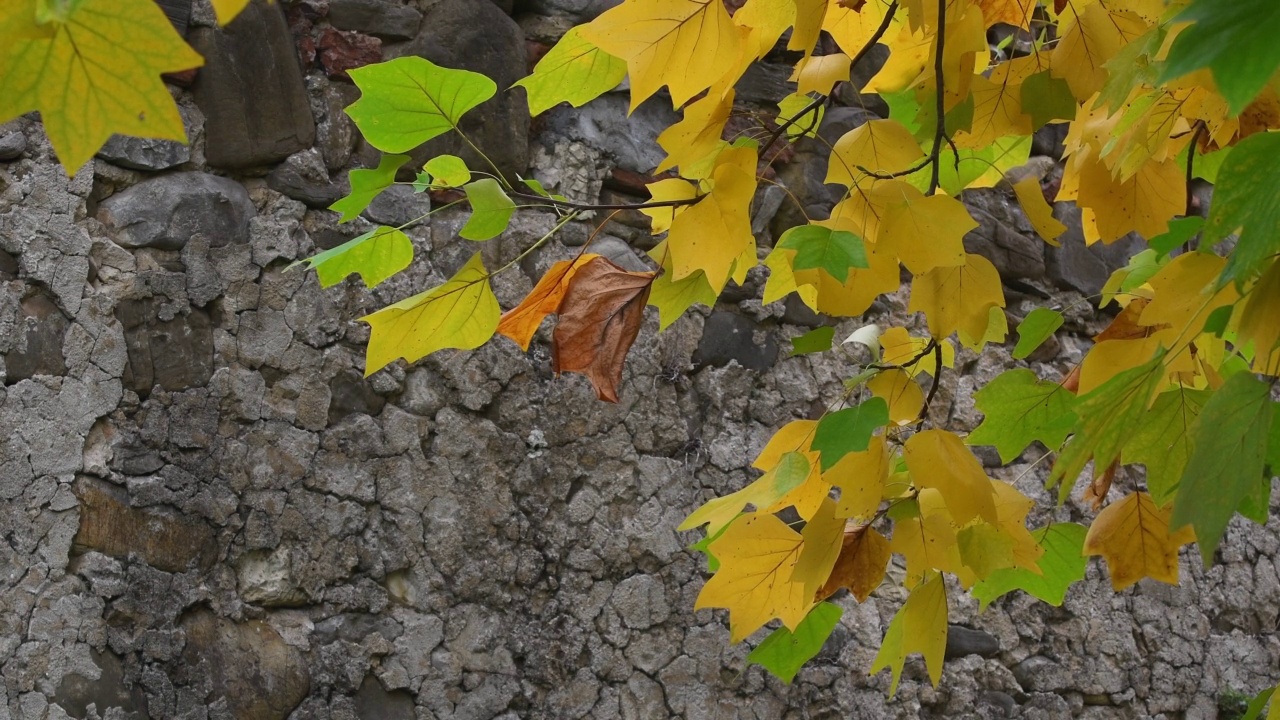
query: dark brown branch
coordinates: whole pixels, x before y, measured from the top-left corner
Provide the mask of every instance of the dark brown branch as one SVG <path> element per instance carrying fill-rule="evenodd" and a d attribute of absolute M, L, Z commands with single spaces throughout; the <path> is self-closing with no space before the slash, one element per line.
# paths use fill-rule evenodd
<path fill-rule="evenodd" d="M 945 32 L 947 0 L 938 0 L 938 25 L 936 33 L 936 50 L 934 68 L 936 91 L 936 125 L 933 146 L 930 154 L 933 164 L 930 185 L 927 195 L 934 195 L 940 186 L 940 155 L 943 141 L 946 137 L 945 118 L 944 61 Z"/>
<path fill-rule="evenodd" d="M 1201 134 L 1206 128 L 1204 121 L 1198 120 L 1192 131 L 1192 135 L 1188 150 L 1185 181 L 1186 189 L 1186 202 L 1184 215 L 1189 217 L 1195 214 L 1193 205 L 1195 198 L 1193 190 L 1194 170 L 1194 160 L 1198 141 Z"/>
<path fill-rule="evenodd" d="M 695 204 L 705 196 L 685 199 L 628 204 L 597 204 L 581 203 L 545 197 L 541 195 L 509 191 L 509 195 L 513 197 L 545 204 L 550 204 L 561 209 L 580 211 L 592 211 L 639 210 L 668 207 L 677 207 Z"/>

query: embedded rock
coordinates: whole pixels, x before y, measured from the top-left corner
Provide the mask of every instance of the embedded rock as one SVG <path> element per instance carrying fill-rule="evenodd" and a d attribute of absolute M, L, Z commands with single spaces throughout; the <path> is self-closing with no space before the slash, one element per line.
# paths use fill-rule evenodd
<path fill-rule="evenodd" d="M 69 324 L 66 317 L 53 301 L 43 294 L 35 294 L 21 301 L 17 322 L 19 326 L 13 336 L 13 345 L 3 357 L 9 383 L 40 375 L 57 376 L 65 374 L 67 368 L 64 360 L 63 347 Z"/>
<path fill-rule="evenodd" d="M 219 617 L 203 607 L 190 613 L 181 620 L 181 629 L 186 639 L 181 658 L 187 674 L 206 688 L 203 700 L 210 704 L 220 702 L 230 717 L 260 720 L 283 720 L 303 701 L 310 687 L 310 678 L 301 653 L 289 645 L 270 624 L 256 620 L 238 623 Z"/>
<path fill-rule="evenodd" d="M 128 359 L 122 378 L 126 386 L 141 394 L 147 394 L 156 386 L 171 391 L 206 385 L 213 373 L 213 338 L 209 315 L 196 307 L 165 320 L 161 315 L 159 304 L 152 300 L 124 300 L 117 307 L 116 316 L 123 327 Z"/>
<path fill-rule="evenodd" d="M 122 167 L 138 170 L 159 171 L 180 165 L 190 160 L 190 149 L 187 144 L 169 140 L 118 135 L 113 135 L 97 153 L 98 157 Z"/>
<path fill-rule="evenodd" d="M 181 572 L 193 567 L 206 571 L 218 556 L 213 533 L 207 525 L 166 511 L 131 507 L 124 490 L 94 478 L 79 477 L 74 486 L 79 501 L 80 524 L 72 545 L 78 552 L 95 551 L 124 560 L 134 556 L 155 568 L 171 572 Z"/>
<path fill-rule="evenodd" d="M 116 244 L 129 249 L 148 247 L 164 250 L 180 250 L 196 235 L 201 235 L 212 248 L 247 242 L 249 221 L 256 211 L 243 186 L 233 180 L 199 172 L 184 172 L 162 176 L 142 182 L 103 201 L 99 210 L 99 218 L 107 228 Z"/>
<path fill-rule="evenodd" d="M 357 31 L 389 40 L 407 40 L 413 38 L 417 33 L 422 20 L 422 13 L 412 7 L 379 0 L 330 0 L 328 17 L 333 26 L 339 29 Z"/>

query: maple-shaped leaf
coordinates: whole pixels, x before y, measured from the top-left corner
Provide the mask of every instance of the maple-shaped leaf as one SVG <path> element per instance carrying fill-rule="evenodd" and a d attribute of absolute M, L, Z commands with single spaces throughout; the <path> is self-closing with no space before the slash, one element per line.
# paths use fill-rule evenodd
<path fill-rule="evenodd" d="M 895 254 L 911 273 L 919 275 L 941 267 L 957 267 L 967 263 L 963 240 L 966 233 L 979 226 L 959 200 L 943 195 L 925 196 L 912 186 L 902 186 L 902 198 L 889 205 L 886 215 L 881 222 L 877 239 L 877 248 Z"/>
<path fill-rule="evenodd" d="M 1147 493 L 1135 492 L 1108 506 L 1095 518 L 1087 533 L 1082 550 L 1085 555 L 1102 555 L 1106 561 L 1113 588 L 1118 591 L 1134 584 L 1145 577 L 1176 585 L 1178 581 L 1178 548 L 1196 539 L 1191 527 L 1183 527 L 1175 532 L 1170 532 L 1170 510 L 1156 505 Z"/>
<path fill-rule="evenodd" d="M 1008 463 L 1018 458 L 1033 441 L 1039 441 L 1052 450 L 1061 446 L 1078 421 L 1074 410 L 1078 398 L 1058 383 L 1042 381 L 1030 369 L 1016 368 L 1002 373 L 977 392 L 974 397 L 976 408 L 985 415 L 983 421 L 967 438 L 971 445 L 988 445 L 996 447 L 1002 462 Z"/>
<path fill-rule="evenodd" d="M 533 337 L 545 316 L 557 312 L 570 282 L 577 270 L 587 263 L 600 256 L 595 254 L 582 254 L 571 260 L 559 261 L 551 266 L 521 303 L 501 316 L 496 332 L 510 338 L 527 351 Z"/>
<path fill-rule="evenodd" d="M 1280 66 L 1280 45 L 1274 41 L 1280 33 L 1280 16 L 1275 11 L 1275 5 L 1267 0 L 1237 0 L 1228 4 L 1210 0 L 1196 0 L 1172 20 L 1176 23 L 1189 22 L 1194 23 L 1177 34 L 1159 76 L 1159 82 L 1163 83 L 1201 68 L 1211 68 L 1216 85 L 1228 101 L 1232 115 L 1239 114 L 1259 93 Z"/>
<path fill-rule="evenodd" d="M 603 257 L 596 257 L 580 266 L 572 278 L 561 302 L 553 338 L 553 369 L 556 373 L 577 372 L 587 376 L 601 401 L 618 402 L 617 387 L 621 381 L 625 356 L 638 335 L 643 318 L 643 311 L 656 273 L 650 272 L 629 272 Z"/>
<path fill-rule="evenodd" d="M 610 55 L 582 37 L 580 26 L 574 26 L 537 63 L 532 74 L 517 81 L 516 86 L 524 87 L 527 92 L 530 115 L 536 116 L 562 102 L 567 102 L 574 107 L 579 107 L 617 86 L 625 76 L 627 67 L 624 61 Z"/>
<path fill-rule="evenodd" d="M 784 32 L 795 24 L 797 7 L 795 0 L 748 0 L 732 14 L 732 21 L 745 31 L 744 41 L 747 46 L 747 52 L 756 59 L 762 59 L 773 49 Z"/>
<path fill-rule="evenodd" d="M 885 484 L 890 474 L 892 460 L 884 436 L 879 435 L 871 437 L 866 450 L 846 454 L 823 474 L 824 478 L 841 490 L 835 513 L 840 517 L 869 520 L 874 516 L 881 502 Z"/>
<path fill-rule="evenodd" d="M 958 553 L 962 564 L 973 572 L 979 582 L 998 570 L 1012 567 L 1014 563 L 1014 540 L 992 524 L 979 521 L 970 524 L 959 530 L 956 537 Z"/>
<path fill-rule="evenodd" d="M 841 283 L 847 282 L 850 268 L 870 268 L 862 240 L 852 233 L 812 224 L 794 227 L 783 233 L 776 246 L 783 249 L 796 250 L 791 263 L 793 271 L 812 269 L 821 269 Z"/>
<path fill-rule="evenodd" d="M 817 598 L 822 599 L 829 597 L 841 588 L 847 588 L 859 602 L 864 602 L 883 581 L 892 554 L 889 541 L 877 531 L 869 527 L 862 527 L 844 532 L 839 555 L 827 581 L 818 591 Z"/>
<path fill-rule="evenodd" d="M 1160 505 L 1167 504 L 1173 498 L 1191 453 L 1191 430 L 1205 403 L 1213 393 L 1206 390 L 1197 390 L 1180 385 L 1160 394 L 1150 409 L 1141 415 L 1137 426 L 1129 430 L 1121 454 L 1125 463 L 1140 463 L 1146 466 L 1146 487 L 1154 502 Z"/>
<path fill-rule="evenodd" d="M 868 171 L 885 174 L 901 172 L 910 169 L 926 156 L 910 131 L 901 122 L 882 119 L 868 122 L 850 131 L 840 138 L 833 147 L 825 182 L 853 187 L 861 180 L 870 177 Z"/>
<path fill-rule="evenodd" d="M 977 517 L 991 523 L 999 522 L 992 483 L 983 470 L 981 464 L 955 433 L 930 428 L 914 435 L 904 443 L 903 457 L 916 487 L 936 489 L 941 495 L 950 514 L 962 526 Z"/>
<path fill-rule="evenodd" d="M 460 236 L 466 239 L 478 241 L 489 240 L 505 231 L 516 208 L 514 201 L 506 194 L 499 183 L 494 178 L 483 178 L 463 186 L 464 191 L 472 209 L 472 214 L 459 232 Z"/>
<path fill-rule="evenodd" d="M 786 684 L 790 684 L 802 666 L 820 652 L 827 639 L 834 630 L 842 615 L 843 609 L 831 603 L 821 603 L 812 609 L 802 622 L 793 631 L 786 627 L 777 628 L 747 655 L 747 662 L 759 664 Z"/>
<path fill-rule="evenodd" d="M 695 610 L 713 607 L 729 609 L 731 642 L 738 643 L 776 617 L 794 632 L 814 604 L 803 583 L 791 580 L 791 576 L 803 547 L 803 537 L 774 515 L 758 512 L 745 515 L 733 522 L 709 548 L 720 563 L 719 571 L 702 587 L 695 604 Z"/>
<path fill-rule="evenodd" d="M 1018 325 L 1018 340 L 1012 355 L 1016 359 L 1025 359 L 1041 345 L 1063 325 L 1064 319 L 1060 312 L 1041 307 L 1033 309 Z"/>
<path fill-rule="evenodd" d="M 444 348 L 474 349 L 489 340 L 497 329 L 500 311 L 480 255 L 476 253 L 452 278 L 442 285 L 391 305 L 360 319 L 371 326 L 371 334 L 366 353 L 366 376 L 371 375 L 398 358 L 413 362 Z"/>
<path fill-rule="evenodd" d="M 633 110 L 665 84 L 676 106 L 682 106 L 699 93 L 711 87 L 736 69 L 740 56 L 745 48 L 742 35 L 720 0 L 629 0 L 605 12 L 590 23 L 580 28 L 582 37 L 608 53 L 626 62 L 630 78 Z"/>
<path fill-rule="evenodd" d="M 703 271 L 696 271 L 680 280 L 673 280 L 669 254 L 665 250 L 665 241 L 648 253 L 656 262 L 663 263 L 663 270 L 654 281 L 649 298 L 649 304 L 657 308 L 659 313 L 659 331 L 665 330 L 695 304 L 711 307 L 715 305 L 717 297 Z"/>
<path fill-rule="evenodd" d="M 1004 308 L 1005 301 L 998 272 L 989 260 L 977 254 L 966 254 L 965 264 L 954 267 L 939 267 L 914 278 L 908 311 L 924 313 L 931 335 L 940 340 L 957 331 L 973 339 L 985 337 L 990 320 L 989 308 L 994 307 Z"/>
<path fill-rule="evenodd" d="M 1038 3 L 1034 0 L 974 0 L 981 10 L 987 27 L 1000 23 L 1006 24 L 1025 29 L 1029 28 L 1031 19 Z"/>
<path fill-rule="evenodd" d="M 1170 521 L 1172 527 L 1193 526 L 1206 568 L 1210 562 L 1228 523 L 1243 501 L 1262 481 L 1273 413 L 1270 397 L 1272 385 L 1256 378 L 1252 373 L 1240 372 L 1228 378 L 1225 384 L 1210 396 L 1191 428 L 1190 436 L 1192 450 L 1179 483 Z"/>
<path fill-rule="evenodd" d="M 1153 333 L 1152 337 L 1159 339 L 1172 352 L 1177 352 L 1191 343 L 1202 329 L 1209 315 L 1218 308 L 1233 304 L 1239 296 L 1233 286 L 1217 288 L 1217 279 L 1226 262 L 1222 258 L 1206 253 L 1196 252 L 1178 256 L 1157 272 L 1147 283 L 1152 289 L 1153 297 L 1142 310 L 1138 323 L 1148 326 L 1168 326 Z"/>
<path fill-rule="evenodd" d="M 811 448 L 821 453 L 821 468 L 825 473 L 847 454 L 867 450 L 874 431 L 889 422 L 888 404 L 881 398 L 873 398 L 859 405 L 827 414 L 819 421 L 812 440 Z"/>
<path fill-rule="evenodd" d="M 186 142 L 186 132 L 176 106 L 160 75 L 202 66 L 204 60 L 182 40 L 162 10 L 152 0 L 82 0 L 72 3 L 52 3 L 47 0 L 8 0 L 0 8 L 0 118 L 0 122 L 37 110 L 53 148 L 68 175 L 77 172 L 114 133 Z"/>
<path fill-rule="evenodd" d="M 316 270 L 321 287 L 328 288 L 338 283 L 351 274 L 359 274 L 366 287 L 372 289 L 385 280 L 409 266 L 413 258 L 413 245 L 409 237 L 399 229 L 382 226 L 338 246 L 292 264 L 289 268 L 304 264 Z"/>
<path fill-rule="evenodd" d="M 350 194 L 330 205 L 329 209 L 341 214 L 340 222 L 349 222 L 359 216 L 379 194 L 395 183 L 396 172 L 410 159 L 408 155 L 383 155 L 376 169 L 357 169 L 349 172 Z"/>
<path fill-rule="evenodd" d="M 1044 551 L 1037 565 L 1039 573 L 1024 568 L 1008 567 L 997 570 L 970 589 L 971 595 L 980 602 L 981 611 L 995 599 L 1015 589 L 1020 589 L 1051 605 L 1061 606 L 1068 588 L 1076 582 L 1084 578 L 1087 560 L 1082 551 L 1087 528 L 1074 523 L 1055 523 L 1033 533 L 1040 537 L 1039 545 Z"/>
<path fill-rule="evenodd" d="M 812 97 L 798 93 L 792 93 L 778 102 L 779 112 L 775 122 L 780 126 L 785 125 L 788 138 L 795 139 L 802 137 L 815 137 L 825 114 L 825 106 L 820 104 L 814 109 L 809 109 L 813 101 Z M 807 115 L 801 115 L 807 111 Z"/>
<path fill-rule="evenodd" d="M 882 371 L 867 382 L 867 388 L 876 396 L 884 399 L 888 405 L 890 420 L 897 425 L 909 425 L 918 420 L 924 408 L 925 397 L 921 386 L 912 378 L 911 374 L 903 370 L 894 368 Z"/>
<path fill-rule="evenodd" d="M 1031 117 L 1032 128 L 1038 129 L 1051 122 L 1072 120 L 1075 116 L 1078 106 L 1069 86 L 1066 81 L 1052 76 L 1050 69 L 1028 75 L 1021 83 L 1021 108 Z"/>
<path fill-rule="evenodd" d="M 711 93 L 685 106 L 681 120 L 670 126 L 658 136 L 657 143 L 668 154 L 656 169 L 657 174 L 678 166 L 686 177 L 694 177 L 687 171 L 693 166 L 720 152 L 728 144 L 721 137 L 732 110 L 735 92 L 731 89 L 723 94 Z"/>
<path fill-rule="evenodd" d="M 671 222 L 667 243 L 671 255 L 673 280 L 681 280 L 699 270 L 704 273 L 713 291 L 719 294 L 731 276 L 743 279 L 749 267 L 739 262 L 747 255 L 755 263 L 755 239 L 751 231 L 750 206 L 756 187 L 756 152 L 750 147 L 730 147 L 718 154 L 710 179 L 712 190 L 695 204 L 676 214 Z"/>
<path fill-rule="evenodd" d="M 1259 133 L 1243 140 L 1227 155 L 1219 172 L 1208 219 L 1203 228 L 1202 243 L 1207 247 L 1239 231 L 1239 240 L 1222 273 L 1222 281 L 1234 281 L 1240 285 L 1257 274 L 1266 260 L 1280 251 L 1280 209 L 1272 202 L 1259 202 L 1260 198 L 1275 197 L 1280 191 L 1280 135 L 1272 133 Z"/>
<path fill-rule="evenodd" d="M 891 621 L 870 671 L 872 676 L 885 668 L 890 668 L 892 675 L 890 696 L 895 695 L 906 657 L 914 652 L 923 655 L 932 684 L 936 687 L 941 678 L 948 626 L 947 622 L 948 614 L 946 589 L 941 575 L 935 573 L 927 580 L 913 589 L 904 604 Z"/>
<path fill-rule="evenodd" d="M 361 98 L 345 109 L 370 145 L 384 152 L 405 153 L 434 138 L 456 128 L 460 119 L 465 113 L 494 96 L 497 85 L 486 76 L 474 72 L 440 67 L 421 57 L 408 56 L 349 70 L 348 75 L 361 91 Z"/>
<path fill-rule="evenodd" d="M 681 178 L 666 178 L 646 185 L 652 203 L 691 200 L 699 196 L 698 187 L 694 184 Z M 687 205 L 666 206 L 641 208 L 640 212 L 650 218 L 652 234 L 657 235 L 669 231 L 676 215 L 684 211 Z M 668 264 L 664 258 L 670 253 L 665 252 L 654 259 L 661 264 Z"/>
<path fill-rule="evenodd" d="M 835 502 L 828 498 L 824 498 L 818 509 L 807 521 L 801 532 L 804 539 L 804 546 L 792 574 L 792 580 L 804 583 L 806 592 L 812 596 L 816 595 L 818 591 L 828 579 L 840 553 L 846 524 L 844 518 L 837 516 Z"/>
<path fill-rule="evenodd" d="M 1146 25 L 1139 16 L 1128 10 L 1112 8 L 1102 3 L 1090 3 L 1077 10 L 1075 5 L 1061 18 L 1059 26 L 1059 42 L 1051 55 L 1051 69 L 1054 76 L 1065 79 L 1078 100 L 1086 100 L 1105 85 L 1107 78 L 1106 63 L 1129 41 L 1140 36 L 1146 29 Z"/>
<path fill-rule="evenodd" d="M 1079 398 L 1074 409 L 1078 419 L 1071 431 L 1073 437 L 1061 452 L 1052 469 L 1046 484 L 1049 488 L 1061 482 L 1060 497 L 1065 498 L 1069 493 L 1072 485 L 1091 458 L 1097 467 L 1105 467 L 1117 459 L 1129 434 L 1138 424 L 1165 375 L 1163 363 L 1165 353 L 1161 352 L 1142 366 L 1122 372 L 1091 392 Z"/>
<path fill-rule="evenodd" d="M 832 93 L 836 84 L 840 82 L 846 82 L 850 79 L 851 63 L 850 58 L 841 52 L 829 55 L 804 57 L 798 62 L 790 80 L 796 82 L 798 95 L 805 96 L 814 93 L 825 96 Z"/>

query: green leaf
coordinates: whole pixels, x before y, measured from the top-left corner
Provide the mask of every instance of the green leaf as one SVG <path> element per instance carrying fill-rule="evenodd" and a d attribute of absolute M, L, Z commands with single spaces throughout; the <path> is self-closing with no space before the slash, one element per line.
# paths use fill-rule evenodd
<path fill-rule="evenodd" d="M 1004 568 L 997 570 L 986 579 L 975 584 L 970 591 L 972 596 L 980 601 L 980 611 L 997 598 L 1015 589 L 1020 589 L 1043 601 L 1055 606 L 1061 606 L 1070 585 L 1084 578 L 1087 562 L 1081 551 L 1088 528 L 1074 523 L 1055 523 L 1035 533 L 1043 533 L 1039 545 L 1045 550 L 1038 563 L 1041 575 L 1022 568 Z"/>
<path fill-rule="evenodd" d="M 821 469 L 824 473 L 848 453 L 865 451 L 875 430 L 887 424 L 890 418 L 887 402 L 882 398 L 875 397 L 859 405 L 828 414 L 821 420 L 815 430 L 811 448 L 821 453 Z"/>
<path fill-rule="evenodd" d="M 1148 411 L 1142 414 L 1137 425 L 1130 429 L 1122 453 L 1125 462 L 1145 464 L 1147 490 L 1157 506 L 1165 506 L 1173 497 L 1191 452 L 1190 431 L 1211 392 L 1181 387 L 1163 392 Z"/>
<path fill-rule="evenodd" d="M 1013 353 L 1013 358 L 1022 359 L 1027 357 L 1064 324 L 1062 313 L 1046 308 L 1034 308 L 1019 324 L 1017 330 L 1019 337 Z"/>
<path fill-rule="evenodd" d="M 784 626 L 777 628 L 748 655 L 747 662 L 759 664 L 786 684 L 790 683 L 801 667 L 818 653 L 839 622 L 844 610 L 833 603 L 823 602 L 812 609 L 806 617 L 798 624 L 794 633 Z"/>
<path fill-rule="evenodd" d="M 1205 333 L 1210 333 L 1222 338 L 1229 325 L 1235 306 L 1230 305 L 1217 308 L 1209 314 L 1205 321 L 1205 324 L 1202 331 Z"/>
<path fill-rule="evenodd" d="M 577 108 L 619 85 L 626 73 L 626 62 L 604 52 L 581 36 L 579 27 L 573 27 L 560 40 L 536 65 L 532 74 L 516 82 L 516 86 L 524 87 L 527 92 L 530 115 L 535 116 L 562 102 L 568 102 Z"/>
<path fill-rule="evenodd" d="M 1263 474 L 1272 419 L 1271 385 L 1259 380 L 1251 373 L 1240 373 L 1231 377 L 1209 398 L 1191 430 L 1192 451 L 1179 484 L 1170 521 L 1171 528 L 1193 525 L 1205 566 L 1209 565 L 1227 524 L 1245 498 L 1255 490 Z"/>
<path fill-rule="evenodd" d="M 1163 46 L 1167 33 L 1167 26 L 1157 25 L 1124 46 L 1105 64 L 1109 76 L 1095 107 L 1106 108 L 1114 112 L 1121 109 L 1135 87 L 1158 85 L 1156 79 L 1157 69 L 1152 60 Z M 1062 119 L 1071 120 L 1075 118 L 1074 106 L 1071 113 Z M 1024 107 L 1026 98 L 1024 89 Z"/>
<path fill-rule="evenodd" d="M 1164 351 L 1160 351 L 1148 362 L 1120 373 L 1077 400 L 1074 410 L 1078 419 L 1071 431 L 1073 437 L 1060 454 L 1051 471 L 1046 487 L 1061 483 L 1059 497 L 1064 500 L 1068 496 L 1074 483 L 1090 459 L 1094 459 L 1095 467 L 1105 468 L 1118 458 L 1122 447 L 1133 428 L 1137 425 L 1156 389 L 1165 377 Z"/>
<path fill-rule="evenodd" d="M 463 188 L 472 207 L 472 214 L 459 233 L 462 238 L 478 241 L 488 240 L 502 233 L 507 227 L 515 208 L 515 204 L 505 193 L 497 181 L 491 178 L 485 178 L 468 184 Z"/>
<path fill-rule="evenodd" d="M 1040 380 L 1030 369 L 1020 368 L 1003 372 L 974 395 L 975 405 L 985 416 L 983 422 L 969 435 L 967 442 L 972 445 L 987 445 L 996 447 L 1004 464 L 1013 461 L 1034 441 L 1040 441 L 1052 450 L 1061 446 L 1077 420 L 1075 409 L 1077 398 L 1059 384 Z"/>
<path fill-rule="evenodd" d="M 379 194 L 394 183 L 396 173 L 410 158 L 406 155 L 383 155 L 376 169 L 359 169 L 350 171 L 349 176 L 351 191 L 347 196 L 333 203 L 328 209 L 341 213 L 340 222 L 349 222 L 359 216 Z"/>
<path fill-rule="evenodd" d="M 547 191 L 541 182 L 533 178 L 522 179 L 522 182 L 536 194 L 542 197 L 562 201 L 568 201 L 564 195 L 551 193 Z"/>
<path fill-rule="evenodd" d="M 1239 720 L 1258 720 L 1261 716 L 1262 711 L 1266 708 L 1273 695 L 1278 687 L 1272 687 L 1264 690 L 1254 697 L 1247 707 L 1245 713 Z M 1268 717 L 1277 714 L 1274 707 L 1272 712 L 1268 713 Z"/>
<path fill-rule="evenodd" d="M 451 188 L 460 187 L 466 184 L 471 178 L 471 173 L 463 159 L 457 156 L 445 154 L 428 160 L 423 169 L 432 177 L 432 187 Z"/>
<path fill-rule="evenodd" d="M 361 98 L 345 110 L 372 146 L 385 152 L 403 153 L 453 129 L 465 113 L 494 96 L 497 88 L 493 81 L 479 73 L 440 67 L 418 56 L 407 56 L 350 70 L 348 74 L 361 91 Z"/>
<path fill-rule="evenodd" d="M 708 533 L 699 541 L 688 548 L 701 553 L 707 558 L 707 573 L 714 573 L 719 570 L 720 565 L 719 561 L 710 550 L 710 545 L 716 541 L 727 529 L 732 523 L 732 519 L 712 533 Z"/>
<path fill-rule="evenodd" d="M 1226 158 L 1220 171 L 1209 216 L 1203 230 L 1203 247 L 1210 247 L 1240 229 L 1239 242 L 1230 255 L 1219 282 L 1222 286 L 1233 279 L 1239 285 L 1257 273 L 1264 262 L 1280 251 L 1280 204 L 1261 199 L 1280 197 L 1280 133 L 1259 133 L 1242 140 Z M 1279 49 L 1280 42 L 1272 42 Z"/>
<path fill-rule="evenodd" d="M 825 112 L 825 105 L 819 105 L 816 110 L 812 110 L 803 117 L 787 127 L 786 133 L 789 138 L 795 139 L 801 137 L 816 137 Z M 779 112 L 776 124 L 781 125 L 795 118 L 812 104 L 814 100 L 811 96 L 794 93 L 779 101 Z"/>
<path fill-rule="evenodd" d="M 409 266 L 413 258 L 413 247 L 410 238 L 399 229 L 382 226 L 338 246 L 290 265 L 289 269 L 304 264 L 315 269 L 321 286 L 325 288 L 335 285 L 351 274 L 359 274 L 367 288 L 373 288 L 388 278 Z"/>
<path fill-rule="evenodd" d="M 1159 79 L 1162 83 L 1202 68 L 1210 68 L 1220 91 L 1227 101 L 1233 115 L 1239 114 L 1253 100 L 1275 73 L 1280 64 L 1280 9 L 1273 0 L 1196 0 L 1172 21 L 1177 23 L 1195 22 L 1176 36 Z"/>
<path fill-rule="evenodd" d="M 850 267 L 864 269 L 870 267 L 862 240 L 852 233 L 814 225 L 803 225 L 786 230 L 775 247 L 797 250 L 792 264 L 795 271 L 820 268 L 843 284 L 847 280 Z"/>
<path fill-rule="evenodd" d="M 432 179 L 429 173 L 424 171 L 416 174 L 415 179 L 412 185 L 414 193 L 420 193 L 428 191 L 432 188 Z"/>
<path fill-rule="evenodd" d="M 907 655 L 916 652 L 922 654 L 931 680 L 936 688 L 941 676 L 948 628 L 946 590 L 941 574 L 936 574 L 914 588 L 903 605 L 891 620 L 870 671 L 872 676 L 885 668 L 891 669 L 890 697 L 895 695 Z"/>
<path fill-rule="evenodd" d="M 1066 80 L 1053 77 L 1049 69 L 1029 76 L 1023 82 L 1021 88 L 1021 99 L 1022 107 L 1032 119 L 1033 128 L 1039 128 L 1051 122 L 1074 119 L 1077 111 L 1077 103 Z"/>
<path fill-rule="evenodd" d="M 659 331 L 664 330 L 695 304 L 714 306 L 717 296 L 702 271 L 698 270 L 679 280 L 672 280 L 673 273 L 665 271 L 655 279 L 651 286 L 648 304 L 657 308 L 659 312 Z"/>
<path fill-rule="evenodd" d="M 794 357 L 800 355 L 822 352 L 832 349 L 835 327 L 825 326 L 813 330 L 791 340 L 793 348 L 789 356 Z"/>
<path fill-rule="evenodd" d="M 1167 232 L 1151 239 L 1148 244 L 1161 257 L 1168 255 L 1171 251 L 1183 245 L 1193 238 L 1200 230 L 1204 223 L 1204 219 L 1198 216 L 1185 217 L 1169 220 Z"/>
<path fill-rule="evenodd" d="M 1153 277 L 1167 264 L 1166 259 L 1162 259 L 1154 249 L 1148 249 L 1140 252 L 1131 257 L 1126 267 L 1129 272 L 1121 282 L 1119 288 L 1121 292 L 1130 292 L 1144 284 Z"/>

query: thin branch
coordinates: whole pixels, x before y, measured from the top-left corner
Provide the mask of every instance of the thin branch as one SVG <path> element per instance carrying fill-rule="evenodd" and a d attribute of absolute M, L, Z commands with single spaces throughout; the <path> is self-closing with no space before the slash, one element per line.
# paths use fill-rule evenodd
<path fill-rule="evenodd" d="M 935 195 L 940 185 L 940 156 L 943 141 L 946 137 L 945 118 L 944 67 L 944 54 L 947 0 L 938 0 L 938 25 L 936 35 L 937 40 L 934 67 L 936 91 L 936 124 L 933 146 L 930 155 L 933 161 L 930 185 L 927 195 Z"/>
<path fill-rule="evenodd" d="M 540 195 L 518 192 L 511 189 L 508 194 L 513 197 L 549 204 L 557 208 L 570 210 L 579 212 L 600 210 L 604 211 L 639 210 L 668 207 L 676 207 L 695 204 L 706 196 L 702 195 L 693 198 L 630 204 L 599 204 L 581 203 L 544 197 Z"/>
<path fill-rule="evenodd" d="M 1184 216 L 1193 216 L 1193 203 L 1195 199 L 1192 186 L 1194 178 L 1194 162 L 1198 140 L 1201 134 L 1207 129 L 1203 120 L 1198 120 L 1192 132 L 1191 140 L 1188 146 L 1188 153 L 1186 167 L 1186 202 Z"/>

